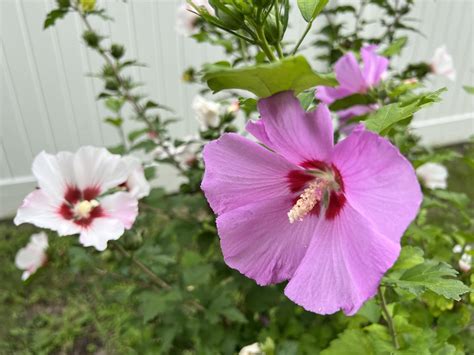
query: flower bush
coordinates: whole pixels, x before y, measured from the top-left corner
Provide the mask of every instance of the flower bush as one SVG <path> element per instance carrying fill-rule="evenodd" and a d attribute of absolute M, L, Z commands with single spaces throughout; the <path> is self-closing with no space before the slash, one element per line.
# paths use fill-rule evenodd
<path fill-rule="evenodd" d="M 125 342 L 130 331 L 137 330 L 142 336 L 129 342 L 128 351 L 139 353 L 313 354 L 468 353 L 472 351 L 471 263 L 474 217 L 466 194 L 448 191 L 446 164 L 452 161 L 473 166 L 472 158 L 462 158 L 452 149 L 432 151 L 422 146 L 409 128 L 414 113 L 440 100 L 444 89 L 428 92 L 423 84 L 430 73 L 455 78 L 452 62 L 444 47 L 436 51 L 432 63 L 413 63 L 398 71 L 391 67 L 391 58 L 401 54 L 407 41 L 402 32 L 415 29 L 407 25 L 413 1 L 362 0 L 360 6 L 328 4 L 328 0 L 303 0 L 296 3 L 307 29 L 295 40 L 285 38 L 291 5 L 289 0 L 238 1 L 234 0 L 190 1 L 178 8 L 177 28 L 181 34 L 224 48 L 227 60 L 186 70 L 184 80 L 202 86 L 201 94 L 191 103 L 201 127 L 192 137 L 171 137 L 168 128 L 174 121 L 172 110 L 137 91 L 138 86 L 128 70 L 140 62 L 126 57 L 126 48 L 97 32 L 90 18 L 111 19 L 96 1 L 60 0 L 47 16 L 44 28 L 54 27 L 63 16 L 76 16 L 84 23 L 84 44 L 105 62 L 97 75 L 105 84 L 98 96 L 111 113 L 104 121 L 116 128 L 122 143 L 110 148 L 81 147 L 76 153 L 39 154 L 32 165 L 38 188 L 26 197 L 15 218 L 15 224 L 29 223 L 52 231 L 50 238 L 34 236 L 26 248 L 19 251 L 15 263 L 32 286 L 35 272 L 49 258 L 78 272 L 100 270 L 104 285 L 126 283 L 127 289 L 117 289 L 116 299 L 126 300 L 134 311 L 121 330 Z M 365 6 L 378 6 L 391 20 L 381 19 L 382 32 L 371 38 L 363 37 Z M 171 193 L 151 182 L 164 164 L 171 165 L 183 181 L 178 190 Z M 355 28 L 344 34 L 336 15 L 350 13 L 355 19 Z M 317 46 L 326 52 L 314 59 L 305 58 L 299 50 L 306 45 Z M 139 121 L 144 127 L 125 133 L 123 123 L 127 120 Z M 236 119 L 239 115 L 248 119 L 245 130 L 257 140 L 246 138 Z M 315 61 L 326 64 L 328 70 L 322 74 L 311 69 Z M 54 243 L 66 243 L 69 254 L 55 253 Z M 327 23 L 316 31 L 312 24 L 325 17 Z M 64 242 L 55 236 L 79 235 Z"/>

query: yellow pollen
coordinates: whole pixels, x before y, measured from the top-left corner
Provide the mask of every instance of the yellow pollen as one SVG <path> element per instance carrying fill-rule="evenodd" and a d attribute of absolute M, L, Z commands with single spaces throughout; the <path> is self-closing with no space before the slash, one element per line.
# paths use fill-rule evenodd
<path fill-rule="evenodd" d="M 317 179 L 315 181 L 311 182 L 307 188 L 303 192 L 295 204 L 288 213 L 288 216 L 290 223 L 294 223 L 296 221 L 302 221 L 305 216 L 312 210 L 321 199 L 323 195 L 324 188 L 327 186 L 327 182 L 323 180 Z"/>
<path fill-rule="evenodd" d="M 74 208 L 74 213 L 76 217 L 81 218 L 88 218 L 90 217 L 90 213 L 93 209 L 99 205 L 99 202 L 96 200 L 87 201 L 89 200 L 83 200 L 75 205 Z"/>

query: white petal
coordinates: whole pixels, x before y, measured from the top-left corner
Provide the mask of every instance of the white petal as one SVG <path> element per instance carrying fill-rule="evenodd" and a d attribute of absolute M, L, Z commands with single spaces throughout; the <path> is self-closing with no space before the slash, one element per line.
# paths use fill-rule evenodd
<path fill-rule="evenodd" d="M 435 51 L 431 64 L 433 72 L 438 75 L 442 75 L 453 81 L 456 79 L 456 72 L 455 70 L 452 56 L 449 53 L 445 45 L 437 48 Z"/>
<path fill-rule="evenodd" d="M 48 247 L 48 237 L 46 233 L 45 232 L 42 232 L 34 234 L 30 237 L 30 243 L 42 250 L 46 250 Z"/>
<path fill-rule="evenodd" d="M 94 219 L 90 226 L 82 230 L 80 237 L 80 243 L 86 247 L 93 246 L 98 250 L 101 251 L 105 250 L 107 247 L 107 242 L 110 240 L 115 240 L 119 239 L 124 232 L 124 226 L 122 222 L 116 219 L 108 218 L 98 218 Z"/>
<path fill-rule="evenodd" d="M 31 223 L 41 228 L 45 228 L 57 231 L 59 235 L 70 235 L 80 233 L 80 227 L 71 221 L 63 218 L 58 212 L 60 205 L 57 204 L 57 201 L 53 200 L 40 189 L 36 189 L 27 196 L 18 210 L 14 222 L 17 225 L 24 223 Z"/>
<path fill-rule="evenodd" d="M 120 221 L 126 229 L 131 228 L 137 216 L 138 212 L 138 202 L 130 193 L 124 192 L 118 192 L 111 195 L 106 196 L 100 200 L 100 204 L 108 218 L 112 218 Z"/>
<path fill-rule="evenodd" d="M 219 117 L 220 105 L 215 102 L 207 100 L 204 97 L 197 95 L 193 101 L 192 107 L 196 114 L 196 119 L 200 122 L 202 129 L 207 129 L 211 127 L 217 127 L 219 123 Z"/>
<path fill-rule="evenodd" d="M 262 355 L 264 354 L 259 344 L 260 343 L 254 343 L 250 345 L 244 347 L 240 350 L 239 355 Z"/>
<path fill-rule="evenodd" d="M 32 274 L 28 271 L 24 271 L 22 274 L 21 279 L 22 281 L 26 281 L 31 275 Z"/>
<path fill-rule="evenodd" d="M 32 166 L 32 171 L 38 182 L 39 187 L 49 196 L 58 200 L 62 200 L 68 185 L 72 187 L 75 183 L 73 167 L 73 154 L 69 152 L 61 152 L 55 155 L 49 154 L 43 151 L 35 159 Z"/>
<path fill-rule="evenodd" d="M 104 148 L 99 148 L 88 146 L 79 149 L 74 156 L 74 170 L 77 186 L 82 190 L 95 187 L 100 189 L 100 193 L 103 193 L 110 189 L 118 186 L 126 181 L 128 173 L 126 166 L 119 155 L 112 154 Z"/>
<path fill-rule="evenodd" d="M 129 172 L 128 178 L 126 183 L 129 191 L 132 196 L 138 199 L 142 198 L 149 195 L 150 191 L 150 185 L 145 177 L 144 170 L 141 163 L 139 159 L 131 156 L 126 156 L 122 158 L 123 162 L 127 165 Z"/>
<path fill-rule="evenodd" d="M 46 255 L 43 249 L 38 248 L 34 245 L 30 243 L 25 247 L 20 249 L 17 253 L 15 259 L 15 264 L 19 269 L 28 271 L 33 274 L 38 268 L 42 266 L 46 258 Z"/>
<path fill-rule="evenodd" d="M 434 189 L 438 188 L 445 189 L 447 185 L 448 172 L 445 166 L 437 163 L 428 162 L 418 167 L 416 170 L 417 175 L 423 183 L 427 188 Z"/>

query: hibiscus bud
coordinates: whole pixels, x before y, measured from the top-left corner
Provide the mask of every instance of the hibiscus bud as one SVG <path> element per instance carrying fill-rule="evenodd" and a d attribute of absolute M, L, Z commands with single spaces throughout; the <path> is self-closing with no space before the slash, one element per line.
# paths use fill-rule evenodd
<path fill-rule="evenodd" d="M 81 8 L 84 12 L 90 12 L 94 10 L 95 6 L 96 0 L 80 0 L 80 4 Z"/>
<path fill-rule="evenodd" d="M 137 232 L 135 233 L 129 233 L 124 236 L 124 248 L 131 251 L 139 249 L 142 246 L 143 242 L 143 238 L 141 232 Z"/>
<path fill-rule="evenodd" d="M 122 45 L 116 44 L 112 44 L 111 48 L 111 52 L 112 56 L 116 59 L 119 59 L 124 55 L 125 51 L 124 47 Z"/>
<path fill-rule="evenodd" d="M 83 38 L 89 47 L 90 46 L 91 48 L 95 48 L 99 45 L 100 39 L 100 37 L 93 31 L 88 31 L 90 30 L 86 31 L 85 31 L 83 35 Z"/>
<path fill-rule="evenodd" d="M 419 178 L 426 187 L 430 189 L 446 189 L 447 185 L 448 172 L 445 166 L 437 163 L 428 162 L 420 166 L 416 169 L 416 173 Z"/>
<path fill-rule="evenodd" d="M 242 15 L 238 12 L 237 12 L 229 6 L 226 6 L 228 10 L 228 12 L 226 12 L 216 9 L 216 16 L 222 21 L 226 28 L 233 30 L 237 30 L 240 29 L 244 19 Z"/>

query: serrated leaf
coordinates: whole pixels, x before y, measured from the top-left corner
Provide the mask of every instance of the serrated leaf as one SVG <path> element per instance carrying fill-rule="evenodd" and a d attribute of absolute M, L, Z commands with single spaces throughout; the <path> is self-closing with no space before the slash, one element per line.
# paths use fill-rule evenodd
<path fill-rule="evenodd" d="M 319 14 L 323 9 L 325 7 L 329 0 L 298 0 L 297 3 L 300 11 L 302 15 L 306 22 L 310 22 L 314 20 Z"/>
<path fill-rule="evenodd" d="M 418 296 L 424 292 L 430 290 L 435 293 L 443 296 L 449 299 L 460 300 L 460 295 L 469 292 L 470 288 L 465 285 L 460 281 L 454 278 L 458 272 L 449 265 L 445 263 L 432 260 L 428 260 L 421 264 L 417 265 L 407 270 L 397 279 L 388 277 L 386 281 L 393 286 L 399 287 L 412 293 Z"/>
<path fill-rule="evenodd" d="M 423 108 L 440 101 L 440 94 L 447 90 L 444 88 L 433 92 L 421 94 L 407 102 L 403 102 L 393 103 L 385 106 L 373 113 L 369 115 L 367 120 L 365 120 L 365 126 L 370 130 L 383 135 L 385 133 L 395 124 L 411 117 L 416 112 Z"/>
<path fill-rule="evenodd" d="M 204 76 L 203 78 L 214 92 L 218 92 L 227 89 L 240 89 L 252 92 L 257 96 L 261 98 L 267 97 L 279 92 L 288 90 L 292 90 L 297 94 L 305 90 L 319 85 L 330 86 L 335 86 L 337 83 L 333 76 L 314 72 L 307 61 L 303 56 L 297 56 L 295 57 L 289 57 L 277 62 L 260 64 L 253 66 L 238 68 L 231 68 L 228 63 L 220 63 L 212 65 L 208 65 L 204 70 Z"/>

